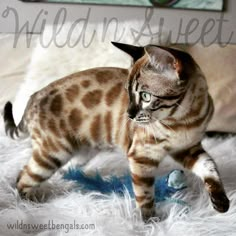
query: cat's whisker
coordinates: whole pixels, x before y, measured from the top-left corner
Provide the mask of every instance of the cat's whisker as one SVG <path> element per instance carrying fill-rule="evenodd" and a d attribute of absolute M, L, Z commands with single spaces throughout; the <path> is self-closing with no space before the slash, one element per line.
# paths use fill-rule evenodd
<path fill-rule="evenodd" d="M 156 134 L 153 127 L 153 124 L 150 123 L 149 126 L 150 124 L 150 130 L 152 133 L 156 143 L 158 143 L 156 136 Z"/>
<path fill-rule="evenodd" d="M 126 110 L 124 113 L 120 115 L 120 118 L 124 118 L 121 120 L 124 120 L 124 123 L 123 121 L 120 129 L 119 129 L 118 133 L 119 137 L 122 133 L 127 127 L 127 123 L 129 122 L 133 122 L 133 120 L 129 117 L 128 116 Z"/>
<path fill-rule="evenodd" d="M 130 119 L 128 116 L 126 111 L 119 116 L 123 118 L 125 117 L 126 119 L 126 117 Z"/>
<path fill-rule="evenodd" d="M 182 108 L 184 112 L 187 111 L 188 111 L 188 109 L 182 105 L 177 102 L 178 103 L 176 103 L 178 107 Z"/>
<path fill-rule="evenodd" d="M 149 124 L 148 123 L 147 127 L 149 138 L 151 136 L 151 132 Z"/>
<path fill-rule="evenodd" d="M 159 120 L 159 121 L 162 125 L 167 127 L 169 129 L 175 134 L 176 134 L 176 131 L 168 125 L 163 122 L 164 121 Z"/>
<path fill-rule="evenodd" d="M 147 132 L 148 137 L 147 135 L 147 139 L 151 136 L 149 128 L 149 125 L 145 125 L 145 128 Z"/>
<path fill-rule="evenodd" d="M 125 129 L 126 129 L 127 124 L 130 120 L 129 121 L 130 118 L 126 119 L 124 119 L 124 121 L 121 126 L 119 131 L 118 132 L 119 137 L 120 136 L 124 130 Z"/>

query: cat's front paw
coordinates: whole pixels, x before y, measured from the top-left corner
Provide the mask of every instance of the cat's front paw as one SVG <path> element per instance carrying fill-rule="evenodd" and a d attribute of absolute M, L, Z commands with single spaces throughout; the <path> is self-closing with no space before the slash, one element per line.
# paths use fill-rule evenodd
<path fill-rule="evenodd" d="M 155 209 L 151 209 L 149 210 L 145 209 L 141 209 L 141 213 L 143 221 L 148 224 L 149 222 L 150 224 L 153 220 L 152 219 L 156 218 L 157 215 L 156 214 Z M 159 222 L 159 217 L 158 220 Z"/>
<path fill-rule="evenodd" d="M 43 185 L 31 187 L 21 186 L 18 182 L 17 187 L 17 189 L 21 199 L 24 200 L 28 200 L 34 202 L 41 203 L 45 202 L 54 195 L 54 191 L 52 189 L 51 185 L 50 185 L 46 183 Z"/>
<path fill-rule="evenodd" d="M 17 184 L 17 188 L 20 198 L 24 200 L 37 201 L 34 197 L 32 193 L 32 189 L 33 188 L 22 185 L 19 181 Z"/>
<path fill-rule="evenodd" d="M 224 191 L 214 191 L 216 192 L 212 192 L 211 191 L 210 196 L 214 209 L 221 213 L 223 213 L 227 212 L 230 206 L 230 202 L 226 195 Z"/>
<path fill-rule="evenodd" d="M 228 211 L 230 204 L 230 202 L 227 196 L 226 195 L 224 188 L 221 182 L 219 181 L 217 181 L 212 178 L 207 178 L 205 181 L 207 191 L 209 192 L 210 198 L 214 208 L 219 212 L 222 213 L 224 213 Z"/>
<path fill-rule="evenodd" d="M 20 173 L 17 179 L 16 183 L 16 187 L 21 198 L 22 199 L 30 199 L 29 194 L 30 194 L 31 186 L 29 186 L 25 184 L 21 181 L 23 174 L 24 176 L 25 170 L 23 169 Z"/>

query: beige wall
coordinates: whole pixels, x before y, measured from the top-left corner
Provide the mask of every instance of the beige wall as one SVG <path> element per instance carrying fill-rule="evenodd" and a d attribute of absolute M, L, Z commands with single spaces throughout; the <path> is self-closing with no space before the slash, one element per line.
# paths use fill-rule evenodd
<path fill-rule="evenodd" d="M 99 22 L 104 20 L 104 18 L 110 19 L 114 17 L 121 21 L 133 19 L 142 20 L 144 21 L 146 8 L 137 7 L 122 7 L 100 6 L 68 4 L 57 4 L 35 3 L 24 3 L 17 0 L 0 0 L 0 32 L 14 32 L 16 28 L 15 17 L 12 11 L 9 11 L 7 16 L 6 8 L 9 7 L 16 9 L 18 15 L 20 28 L 25 22 L 29 21 L 29 31 L 40 32 L 43 19 L 48 24 L 54 23 L 53 22 L 57 13 L 61 8 L 65 8 L 67 12 L 66 21 L 74 21 L 77 19 L 86 17 L 90 8 L 89 22 Z M 224 20 L 222 29 L 219 29 L 219 21 L 221 14 L 220 12 L 197 11 L 179 10 L 159 9 L 155 9 L 152 17 L 151 24 L 160 24 L 160 18 L 164 19 L 164 25 L 166 29 L 171 30 L 172 34 L 172 41 L 180 43 L 195 43 L 199 38 L 203 38 L 204 28 L 205 23 L 205 31 L 208 31 L 209 27 L 212 27 L 211 31 L 204 36 L 204 43 L 220 42 L 218 41 L 226 42 L 230 40 L 231 43 L 236 43 L 236 32 L 232 32 L 236 29 L 236 0 L 228 0 L 226 6 L 226 10 L 224 13 Z M 186 26 L 191 23 L 191 20 L 194 21 L 190 27 L 190 32 L 197 22 L 199 23 L 194 32 L 188 35 L 188 38 L 185 38 Z M 178 35 L 181 19 L 183 24 L 182 32 L 184 35 L 181 35 L 178 39 Z M 41 11 L 41 14 L 35 28 L 32 30 L 32 26 Z"/>

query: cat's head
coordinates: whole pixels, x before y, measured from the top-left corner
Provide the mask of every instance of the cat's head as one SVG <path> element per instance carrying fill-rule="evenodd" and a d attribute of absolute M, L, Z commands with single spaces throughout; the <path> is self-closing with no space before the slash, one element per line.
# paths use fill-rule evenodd
<path fill-rule="evenodd" d="M 131 69 L 127 86 L 129 97 L 128 117 L 141 124 L 149 123 L 158 120 L 162 120 L 170 116 L 178 105 L 178 101 L 182 99 L 188 88 L 191 75 L 195 71 L 197 67 L 194 61 L 190 55 L 176 49 L 161 47 L 154 45 L 148 45 L 144 47 L 138 47 L 130 45 L 117 43 L 112 43 L 117 47 L 132 56 L 134 63 Z"/>

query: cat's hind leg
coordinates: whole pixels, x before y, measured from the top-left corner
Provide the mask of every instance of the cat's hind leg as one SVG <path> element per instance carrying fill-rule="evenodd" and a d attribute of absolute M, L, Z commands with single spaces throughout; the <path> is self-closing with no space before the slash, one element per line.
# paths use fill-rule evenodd
<path fill-rule="evenodd" d="M 216 164 L 212 158 L 206 153 L 200 144 L 199 144 L 187 150 L 182 152 L 176 153 L 172 155 L 174 159 L 180 163 L 186 168 L 191 170 L 191 171 L 202 179 L 209 194 L 214 208 L 218 211 L 222 213 L 227 212 L 229 208 L 230 203 L 227 197 L 220 177 L 217 168 Z"/>
<path fill-rule="evenodd" d="M 43 182 L 50 178 L 57 170 L 65 164 L 71 159 L 72 155 L 71 147 L 64 144 L 61 140 L 56 138 L 53 139 L 49 136 L 42 139 L 37 139 L 33 137 L 32 140 L 32 145 L 33 149 L 31 158 L 27 164 L 20 173 L 17 179 L 17 188 L 21 196 L 28 198 L 32 198 L 31 194 L 31 190 L 35 187 L 39 186 Z"/>

